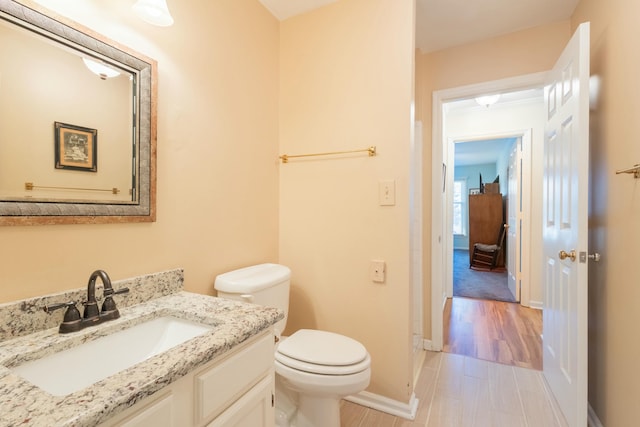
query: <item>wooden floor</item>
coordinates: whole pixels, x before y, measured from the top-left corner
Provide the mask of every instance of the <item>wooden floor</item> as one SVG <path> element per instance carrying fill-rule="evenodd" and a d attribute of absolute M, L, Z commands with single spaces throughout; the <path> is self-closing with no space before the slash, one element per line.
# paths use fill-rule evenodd
<path fill-rule="evenodd" d="M 486 361 L 460 355 L 448 353 L 427 352 L 414 390 L 419 403 L 416 419 L 412 420 L 397 417 L 346 401 L 341 402 L 341 427 L 537 427 L 566 427 L 566 424 L 547 388 L 540 371 Z"/>
<path fill-rule="evenodd" d="M 540 370 L 542 369 L 542 311 L 521 306 L 520 304 L 467 298 L 454 297 L 447 300 L 444 313 L 444 346 L 443 351 L 510 365 Z"/>

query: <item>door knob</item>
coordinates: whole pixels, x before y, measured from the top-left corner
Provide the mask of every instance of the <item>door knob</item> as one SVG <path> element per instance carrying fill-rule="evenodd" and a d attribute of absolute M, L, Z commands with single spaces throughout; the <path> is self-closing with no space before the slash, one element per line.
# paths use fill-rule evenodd
<path fill-rule="evenodd" d="M 561 260 L 564 260 L 568 258 L 573 262 L 575 262 L 576 258 L 576 252 L 575 250 L 571 250 L 569 253 L 563 250 L 561 250 L 558 255 Z"/>

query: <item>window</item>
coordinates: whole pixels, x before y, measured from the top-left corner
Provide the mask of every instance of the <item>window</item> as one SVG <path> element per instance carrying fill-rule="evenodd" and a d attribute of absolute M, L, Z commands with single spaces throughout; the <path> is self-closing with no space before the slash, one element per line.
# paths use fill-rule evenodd
<path fill-rule="evenodd" d="M 466 208 L 467 200 L 466 194 L 467 192 L 466 179 L 461 180 L 455 180 L 453 186 L 453 235 L 467 235 L 467 225 L 466 218 L 467 206 Z"/>

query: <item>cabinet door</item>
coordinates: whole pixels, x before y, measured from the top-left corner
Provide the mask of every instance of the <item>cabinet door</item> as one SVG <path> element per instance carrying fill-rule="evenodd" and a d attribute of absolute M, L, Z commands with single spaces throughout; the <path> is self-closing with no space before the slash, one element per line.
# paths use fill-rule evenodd
<path fill-rule="evenodd" d="M 206 427 L 273 427 L 275 423 L 274 394 L 274 384 L 273 375 L 269 375 L 263 379 L 214 420 Z"/>

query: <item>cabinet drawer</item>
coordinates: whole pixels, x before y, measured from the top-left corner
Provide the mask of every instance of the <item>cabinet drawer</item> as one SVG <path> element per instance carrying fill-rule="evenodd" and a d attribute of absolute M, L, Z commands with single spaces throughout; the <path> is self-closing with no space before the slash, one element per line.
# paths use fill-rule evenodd
<path fill-rule="evenodd" d="M 268 333 L 252 344 L 232 354 L 212 367 L 200 373 L 195 376 L 195 414 L 197 425 L 221 413 L 244 393 L 252 387 L 270 370 L 274 369 L 274 339 L 272 333 Z"/>

